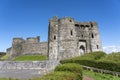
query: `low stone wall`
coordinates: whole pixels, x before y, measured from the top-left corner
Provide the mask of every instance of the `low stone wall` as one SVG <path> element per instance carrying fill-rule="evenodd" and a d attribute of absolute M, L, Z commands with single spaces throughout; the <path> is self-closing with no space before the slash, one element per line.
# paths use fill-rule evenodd
<path fill-rule="evenodd" d="M 0 69 L 4 70 L 5 68 L 5 70 L 8 69 L 42 69 L 50 71 L 48 70 L 54 70 L 54 69 L 59 63 L 59 61 L 54 61 L 50 60 L 48 61 L 18 61 L 20 62 L 16 61 L 18 62 L 14 61 L 0 61 Z"/>

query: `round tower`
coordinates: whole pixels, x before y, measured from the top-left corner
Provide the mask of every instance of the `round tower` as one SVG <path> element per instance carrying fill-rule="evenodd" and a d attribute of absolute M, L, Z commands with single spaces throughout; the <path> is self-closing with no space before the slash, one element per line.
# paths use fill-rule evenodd
<path fill-rule="evenodd" d="M 59 26 L 58 31 L 59 29 L 59 35 L 58 33 L 59 37 L 58 41 L 59 45 L 59 56 L 60 54 L 59 58 L 62 59 L 66 59 L 72 57 L 74 57 L 76 54 L 76 44 L 77 46 L 76 41 L 76 33 L 74 23 L 74 19 L 70 17 L 66 17 L 68 18 L 63 18 L 59 19 Z"/>
<path fill-rule="evenodd" d="M 102 46 L 100 38 L 100 33 L 98 29 L 98 24 L 95 22 L 90 22 L 91 26 L 90 38 L 91 40 L 91 50 L 92 52 L 97 51 L 102 51 Z"/>

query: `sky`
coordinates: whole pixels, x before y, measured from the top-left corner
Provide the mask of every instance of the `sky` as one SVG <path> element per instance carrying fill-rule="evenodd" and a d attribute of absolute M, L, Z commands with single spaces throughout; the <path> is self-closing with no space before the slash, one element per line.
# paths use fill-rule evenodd
<path fill-rule="evenodd" d="M 120 46 L 120 0 L 0 0 L 0 52 L 3 51 L 5 52 L 7 48 L 11 47 L 12 43 L 12 39 L 15 37 L 21 37 L 25 39 L 28 37 L 34 37 L 39 36 L 41 37 L 41 41 L 47 41 L 48 37 L 48 29 L 49 19 L 53 17 L 53 16 L 57 16 L 60 18 L 67 17 L 71 17 L 78 21 L 84 22 L 91 21 L 96 21 L 98 24 L 100 32 L 102 43 L 103 47 L 110 46 Z"/>

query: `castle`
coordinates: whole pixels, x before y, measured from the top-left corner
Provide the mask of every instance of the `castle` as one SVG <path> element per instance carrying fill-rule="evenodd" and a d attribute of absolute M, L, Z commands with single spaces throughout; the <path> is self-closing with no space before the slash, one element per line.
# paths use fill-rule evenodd
<path fill-rule="evenodd" d="M 13 38 L 13 40 L 12 47 L 11 47 L 7 49 L 7 53 L 9 53 L 12 59 L 13 58 L 14 58 L 21 55 L 33 55 L 37 54 L 44 55 L 48 56 L 48 59 L 51 60 L 58 60 L 65 59 L 78 56 L 84 55 L 86 53 L 97 51 L 102 51 L 102 46 L 100 38 L 100 34 L 98 28 L 98 26 L 96 22 L 81 22 L 75 21 L 73 18 L 69 17 L 57 19 L 59 18 L 57 17 L 56 16 L 49 20 L 49 21 L 48 42 L 40 42 L 40 37 L 38 36 L 34 38 L 34 37 L 27 38 L 25 41 L 23 38 Z"/>

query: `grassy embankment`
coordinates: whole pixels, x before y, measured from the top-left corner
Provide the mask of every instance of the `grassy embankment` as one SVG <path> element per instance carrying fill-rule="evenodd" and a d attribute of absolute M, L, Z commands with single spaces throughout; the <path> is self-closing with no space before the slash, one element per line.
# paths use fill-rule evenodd
<path fill-rule="evenodd" d="M 24 55 L 20 56 L 14 59 L 13 61 L 40 61 L 47 60 L 47 56 L 41 55 Z"/>
<path fill-rule="evenodd" d="M 53 72 L 42 77 L 40 77 L 32 79 L 30 80 L 82 80 L 82 68 L 79 64 L 73 63 L 65 63 L 67 64 L 62 64 L 56 67 L 54 71 L 55 72 Z"/>
<path fill-rule="evenodd" d="M 104 54 L 106 53 L 100 52 L 92 52 L 94 53 L 87 54 L 83 56 L 74 58 L 73 59 L 69 59 L 67 60 L 61 61 L 62 65 L 60 65 L 57 67 L 56 67 L 55 71 L 40 78 L 29 79 L 32 80 L 82 80 L 81 77 L 83 76 L 79 76 L 82 74 L 81 72 L 73 72 L 76 71 L 80 71 L 75 69 L 77 68 L 74 66 L 77 65 L 79 69 L 80 67 L 81 69 L 80 65 L 77 64 L 88 65 L 93 66 L 99 66 L 95 64 L 97 63 L 98 65 L 98 63 L 105 62 L 104 64 L 106 65 L 109 64 L 108 66 L 102 66 L 105 68 L 107 67 L 107 69 L 112 69 L 109 67 L 115 67 L 117 63 L 118 64 L 120 63 L 120 53 Z M 84 70 L 83 69 L 83 74 L 86 75 L 93 78 L 93 79 L 98 80 L 120 80 L 120 77 L 115 76 L 108 74 L 104 74 L 88 71 Z M 118 65 L 116 66 L 118 66 L 117 69 L 113 69 L 115 70 L 119 70 L 120 68 L 119 68 L 120 66 Z M 74 63 L 78 63 L 76 64 Z M 66 64 L 67 63 L 69 64 Z M 71 64 L 72 63 L 74 64 Z M 72 67 L 73 66 L 75 67 Z M 82 69 L 81 70 L 82 72 Z"/>
<path fill-rule="evenodd" d="M 105 54 L 104 52 L 91 52 L 93 53 L 86 54 L 82 56 L 70 59 L 64 60 L 61 61 L 62 64 L 67 63 L 77 63 L 81 65 L 90 66 L 88 67 L 93 67 L 106 70 L 115 71 L 120 72 L 120 53 Z"/>
<path fill-rule="evenodd" d="M 89 71 L 85 70 L 83 70 L 83 75 L 85 75 L 94 79 L 95 80 L 120 80 L 120 77 L 111 75 L 109 74 L 105 74 L 94 72 Z"/>

